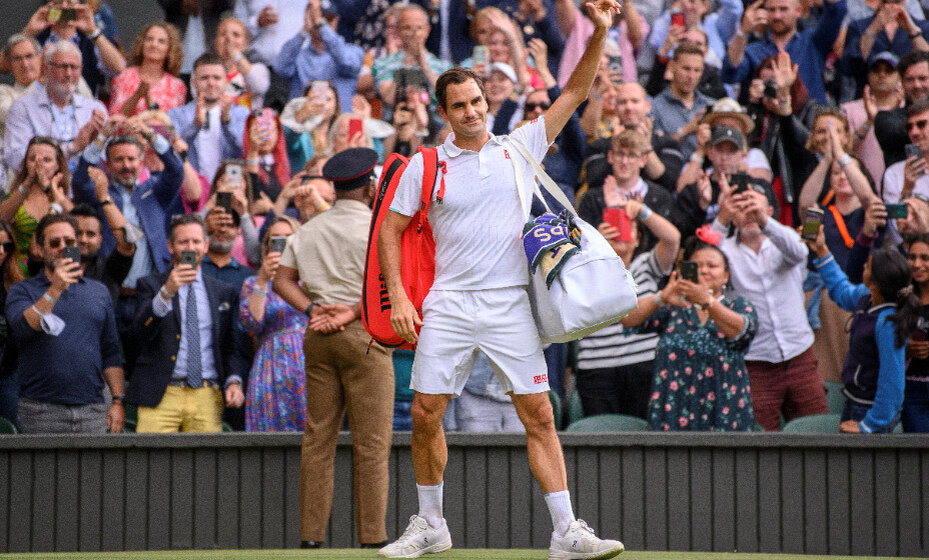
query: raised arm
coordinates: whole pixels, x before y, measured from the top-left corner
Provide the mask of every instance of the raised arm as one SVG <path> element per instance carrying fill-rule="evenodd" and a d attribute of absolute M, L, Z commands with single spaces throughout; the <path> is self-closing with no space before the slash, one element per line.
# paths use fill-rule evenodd
<path fill-rule="evenodd" d="M 582 56 L 577 66 L 571 75 L 562 93 L 545 114 L 546 134 L 549 142 L 553 142 L 576 109 L 587 97 L 597 73 L 599 66 L 607 30 L 612 24 L 613 15 L 620 12 L 621 6 L 616 0 L 597 0 L 585 4 L 595 26 L 594 31 Z"/>

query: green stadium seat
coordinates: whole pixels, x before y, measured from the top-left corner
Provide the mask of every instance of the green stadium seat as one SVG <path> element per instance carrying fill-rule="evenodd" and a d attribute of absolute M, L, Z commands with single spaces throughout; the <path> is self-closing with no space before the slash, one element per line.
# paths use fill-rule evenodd
<path fill-rule="evenodd" d="M 841 415 L 837 414 L 821 414 L 819 415 L 809 415 L 794 419 L 784 424 L 782 431 L 786 433 L 838 433 Z"/>
<path fill-rule="evenodd" d="M 585 417 L 571 423 L 566 429 L 566 431 L 577 432 L 595 432 L 618 431 L 643 431 L 647 430 L 647 422 L 643 419 L 637 417 L 619 414 L 602 414 Z"/>
<path fill-rule="evenodd" d="M 17 434 L 18 432 L 15 426 L 11 421 L 4 417 L 0 417 L 0 434 Z"/>
<path fill-rule="evenodd" d="M 831 414 L 841 414 L 845 404 L 845 397 L 842 390 L 844 386 L 841 382 L 832 382 L 826 381 L 825 384 L 827 391 L 826 396 L 830 415 Z"/>

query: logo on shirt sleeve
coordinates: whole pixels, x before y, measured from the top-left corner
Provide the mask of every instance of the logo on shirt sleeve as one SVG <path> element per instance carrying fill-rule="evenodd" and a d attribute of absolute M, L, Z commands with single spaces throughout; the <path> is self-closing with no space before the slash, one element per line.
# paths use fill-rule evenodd
<path fill-rule="evenodd" d="M 539 384 L 546 383 L 547 381 L 547 374 L 540 374 L 542 375 L 537 375 L 533 377 L 533 383 L 535 384 Z"/>

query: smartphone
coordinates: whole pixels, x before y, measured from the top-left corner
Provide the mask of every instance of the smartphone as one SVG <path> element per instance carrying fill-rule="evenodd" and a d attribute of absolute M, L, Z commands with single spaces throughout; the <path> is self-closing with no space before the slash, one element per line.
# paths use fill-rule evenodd
<path fill-rule="evenodd" d="M 914 157 L 919 159 L 921 156 L 920 150 L 918 145 L 913 143 L 905 145 L 905 154 L 907 159 Z"/>
<path fill-rule="evenodd" d="M 483 45 L 477 45 L 473 47 L 472 60 L 472 67 L 479 64 L 487 65 L 488 53 L 488 47 Z"/>
<path fill-rule="evenodd" d="M 275 127 L 273 110 L 269 108 L 264 108 L 257 112 L 256 121 L 257 129 L 260 141 L 267 141 L 271 139 Z"/>
<path fill-rule="evenodd" d="M 76 245 L 68 245 L 63 248 L 62 254 L 62 258 L 68 258 L 77 263 L 81 263 L 81 253 L 80 248 Z"/>
<path fill-rule="evenodd" d="M 191 250 L 182 250 L 180 258 L 180 264 L 186 264 L 196 268 L 197 264 L 196 263 L 197 256 L 195 251 Z"/>
<path fill-rule="evenodd" d="M 807 209 L 801 232 L 801 237 L 805 240 L 813 242 L 817 239 L 820 227 L 823 221 L 824 211 L 818 208 L 812 207 Z"/>
<path fill-rule="evenodd" d="M 311 89 L 311 97 L 316 101 L 320 102 L 324 102 L 329 88 L 328 82 L 324 80 L 317 80 L 312 82 Z"/>
<path fill-rule="evenodd" d="M 363 132 L 363 120 L 359 118 L 352 118 L 349 120 L 348 137 L 350 139 L 355 138 L 358 134 Z"/>
<path fill-rule="evenodd" d="M 232 193 L 227 191 L 221 191 L 216 193 L 216 206 L 224 209 L 225 212 L 231 214 L 232 212 L 231 204 L 232 202 Z"/>
<path fill-rule="evenodd" d="M 73 21 L 77 20 L 77 13 L 76 9 L 72 8 L 61 8 L 61 15 L 59 21 L 65 22 L 66 21 Z"/>
<path fill-rule="evenodd" d="M 608 207 L 603 210 L 603 222 L 607 223 L 616 228 L 619 233 L 617 240 L 623 242 L 631 242 L 631 221 L 624 208 Z"/>
<path fill-rule="evenodd" d="M 425 77 L 423 71 L 419 68 L 401 68 L 396 70 L 394 75 L 395 83 L 400 84 L 401 82 L 407 86 L 412 86 L 421 87 L 425 81 Z"/>
<path fill-rule="evenodd" d="M 898 203 L 896 204 L 886 204 L 885 207 L 888 219 L 904 219 L 908 217 L 908 210 L 909 206 L 904 203 Z"/>
<path fill-rule="evenodd" d="M 276 236 L 270 238 L 270 252 L 282 253 L 286 246 L 287 241 L 287 237 L 283 236 Z"/>
<path fill-rule="evenodd" d="M 237 187 L 243 185 L 243 177 L 242 179 L 243 171 L 242 166 L 238 164 L 228 164 L 225 168 L 224 174 L 225 176 L 227 186 Z"/>
<path fill-rule="evenodd" d="M 694 283 L 698 283 L 698 265 L 696 261 L 682 261 L 680 265 L 680 274 L 682 279 L 687 280 Z"/>
<path fill-rule="evenodd" d="M 614 83 L 622 83 L 623 64 L 621 55 L 609 55 L 607 67 L 610 78 L 614 80 Z"/>
<path fill-rule="evenodd" d="M 685 16 L 683 12 L 671 12 L 671 25 L 683 28 L 686 25 L 685 20 Z"/>
<path fill-rule="evenodd" d="M 749 174 L 742 172 L 737 172 L 730 175 L 729 182 L 730 187 L 734 187 L 733 194 L 738 194 L 749 189 Z"/>

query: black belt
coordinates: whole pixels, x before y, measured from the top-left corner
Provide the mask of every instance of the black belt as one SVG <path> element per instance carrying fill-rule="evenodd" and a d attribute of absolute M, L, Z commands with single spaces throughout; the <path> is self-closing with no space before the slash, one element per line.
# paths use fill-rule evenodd
<path fill-rule="evenodd" d="M 187 379 L 171 379 L 168 383 L 169 386 L 179 387 L 186 388 L 190 388 Z M 210 387 L 219 388 L 219 385 L 217 381 L 210 379 L 205 379 L 202 381 L 203 387 Z"/>

